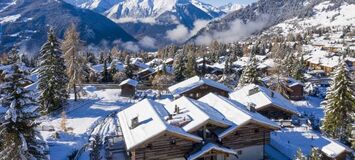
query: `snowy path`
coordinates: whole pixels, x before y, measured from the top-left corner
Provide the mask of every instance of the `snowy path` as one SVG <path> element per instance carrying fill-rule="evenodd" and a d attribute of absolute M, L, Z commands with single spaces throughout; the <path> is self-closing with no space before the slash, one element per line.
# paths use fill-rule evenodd
<path fill-rule="evenodd" d="M 112 113 L 120 110 L 130 105 L 129 100 L 125 98 L 119 96 L 120 90 L 118 89 L 107 89 L 105 90 L 92 91 L 90 94 L 95 94 L 97 98 L 90 98 L 80 102 L 76 103 L 70 103 L 69 107 L 73 107 L 75 109 L 68 109 L 67 116 L 67 126 L 73 129 L 72 133 L 67 133 L 59 132 L 59 139 L 55 139 L 52 137 L 55 132 L 43 131 L 41 132 L 43 136 L 47 141 L 50 147 L 50 155 L 52 160 L 62 160 L 67 159 L 67 156 L 71 155 L 75 150 L 79 149 L 86 144 L 93 128 L 96 127 L 98 121 L 102 120 Z M 49 117 L 47 121 L 42 122 L 42 125 L 50 125 L 55 127 L 55 131 L 60 131 L 60 123 L 62 119 L 60 116 Z"/>

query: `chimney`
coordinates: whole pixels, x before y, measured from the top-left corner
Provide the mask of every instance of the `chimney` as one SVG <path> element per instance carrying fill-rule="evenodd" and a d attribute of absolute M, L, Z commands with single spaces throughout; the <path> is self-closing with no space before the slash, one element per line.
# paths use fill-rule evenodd
<path fill-rule="evenodd" d="M 247 109 L 251 112 L 256 112 L 256 108 L 255 110 L 256 105 L 253 103 L 248 103 L 247 105 Z"/>
<path fill-rule="evenodd" d="M 271 95 L 271 97 L 274 98 L 274 92 L 272 90 Z"/>
<path fill-rule="evenodd" d="M 180 112 L 180 110 L 178 106 L 176 104 L 175 107 L 175 111 L 173 111 L 177 114 L 181 113 Z"/>
<path fill-rule="evenodd" d="M 129 128 L 133 129 L 137 127 L 139 125 L 138 116 L 137 116 L 131 119 L 131 127 Z"/>

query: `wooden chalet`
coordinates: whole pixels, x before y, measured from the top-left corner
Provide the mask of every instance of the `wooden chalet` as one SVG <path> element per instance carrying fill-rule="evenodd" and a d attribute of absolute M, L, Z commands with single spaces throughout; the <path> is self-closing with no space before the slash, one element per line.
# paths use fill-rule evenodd
<path fill-rule="evenodd" d="M 240 88 L 236 91 L 230 94 L 231 99 L 232 99 L 239 102 L 246 106 L 255 108 L 256 111 L 267 117 L 271 119 L 290 119 L 294 115 L 299 115 L 299 113 L 297 109 L 292 103 L 279 93 L 275 92 L 268 88 L 253 84 L 250 84 Z"/>
<path fill-rule="evenodd" d="M 131 79 L 128 79 L 124 81 L 119 84 L 119 85 L 121 89 L 121 96 L 130 97 L 134 96 L 136 91 L 136 87 L 138 84 L 139 83 L 135 80 Z"/>
<path fill-rule="evenodd" d="M 228 97 L 228 93 L 229 93 L 233 90 L 228 87 L 218 82 L 208 79 L 196 76 L 191 78 L 174 85 L 168 88 L 168 89 L 174 96 L 175 97 L 179 97 L 184 96 L 195 99 L 201 98 L 209 93 L 213 93 L 226 97 Z"/>
<path fill-rule="evenodd" d="M 277 124 L 258 113 L 252 110 L 248 110 L 245 106 L 222 96 L 211 93 L 198 100 L 182 97 L 176 100 L 167 102 L 164 105 L 160 103 L 146 99 L 118 113 L 126 149 L 129 154 L 130 159 L 135 160 L 152 159 L 156 160 L 177 159 L 199 160 L 212 159 L 228 160 L 247 159 L 261 159 L 265 156 L 263 151 L 270 138 L 270 132 L 280 128 Z"/>
<path fill-rule="evenodd" d="M 195 145 L 201 144 L 202 138 L 188 133 L 181 128 L 168 123 L 163 117 L 170 117 L 163 105 L 154 101 L 146 99 L 118 113 L 118 115 L 127 151 L 131 160 L 156 160 L 179 159 L 184 159 L 185 155 L 193 149 Z"/>

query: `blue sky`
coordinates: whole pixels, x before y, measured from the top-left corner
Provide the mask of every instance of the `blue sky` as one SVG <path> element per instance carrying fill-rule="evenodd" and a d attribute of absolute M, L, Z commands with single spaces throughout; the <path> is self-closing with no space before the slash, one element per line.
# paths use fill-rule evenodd
<path fill-rule="evenodd" d="M 206 3 L 211 4 L 215 6 L 219 6 L 224 5 L 230 3 L 237 3 L 242 4 L 246 5 L 244 4 L 249 4 L 253 2 L 255 2 L 258 0 L 199 0 Z"/>

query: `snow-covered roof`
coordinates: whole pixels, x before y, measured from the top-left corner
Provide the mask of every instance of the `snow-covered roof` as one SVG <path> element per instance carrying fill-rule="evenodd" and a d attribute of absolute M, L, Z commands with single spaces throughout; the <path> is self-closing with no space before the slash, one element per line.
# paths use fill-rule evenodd
<path fill-rule="evenodd" d="M 121 86 L 126 84 L 136 87 L 138 85 L 138 81 L 131 79 L 127 79 L 125 80 L 118 85 Z"/>
<path fill-rule="evenodd" d="M 313 147 L 320 149 L 321 151 L 329 157 L 334 158 L 345 152 L 354 152 L 350 148 L 334 140 L 325 137 L 318 133 L 314 132 L 305 126 L 293 128 L 287 128 L 280 131 L 273 132 L 271 135 L 271 140 L 269 144 L 278 150 L 285 155 L 292 159 L 296 153 L 299 148 L 306 155 L 310 155 Z"/>
<path fill-rule="evenodd" d="M 186 132 L 181 128 L 169 124 L 163 119 L 169 115 L 162 104 L 156 102 L 151 100 L 146 99 L 137 103 L 118 113 L 118 116 L 121 127 L 127 150 L 130 150 L 150 140 L 166 133 L 180 137 L 189 140 L 196 142 L 201 142 L 202 140 L 201 138 Z M 131 120 L 138 116 L 138 126 L 131 128 Z"/>
<path fill-rule="evenodd" d="M 166 104 L 165 107 L 167 109 L 170 114 L 177 114 L 178 116 L 189 117 L 190 121 L 185 125 L 181 127 L 188 132 L 192 132 L 204 125 L 210 123 L 208 124 L 213 124 L 222 127 L 227 128 L 233 124 L 229 121 L 224 118 L 224 116 L 212 108 L 212 107 L 205 103 L 185 97 L 183 96 L 176 100 L 171 102 L 171 103 Z M 175 113 L 175 107 L 179 107 L 180 113 Z"/>
<path fill-rule="evenodd" d="M 96 73 L 99 73 L 103 72 L 104 68 L 104 64 L 96 64 L 98 65 L 89 66 L 90 69 Z"/>
<path fill-rule="evenodd" d="M 228 120 L 234 123 L 234 127 L 229 128 L 229 129 L 224 131 L 219 134 L 219 138 L 222 138 L 227 135 L 231 132 L 247 123 L 252 122 L 267 126 L 271 128 L 276 129 L 280 128 L 279 125 L 267 118 L 260 114 L 256 112 L 252 112 L 247 110 L 246 106 L 242 104 L 227 98 L 212 93 L 209 94 L 199 99 L 199 101 L 209 104 L 209 106 L 213 107 L 217 112 L 221 114 Z"/>
<path fill-rule="evenodd" d="M 132 64 L 140 68 L 144 69 L 149 67 L 147 64 L 143 63 L 143 61 L 139 58 L 135 58 L 132 62 Z"/>
<path fill-rule="evenodd" d="M 269 89 L 268 88 L 253 84 L 250 84 L 240 88 L 234 92 L 230 94 L 230 98 L 239 102 L 246 106 L 251 103 L 256 104 L 255 108 L 258 110 L 267 107 L 272 103 L 275 107 L 279 107 L 281 109 L 286 110 L 294 114 L 299 114 L 299 113 L 296 107 L 288 100 L 279 93 L 276 92 Z"/>
<path fill-rule="evenodd" d="M 208 79 L 196 76 L 195 76 L 191 78 L 174 85 L 168 88 L 170 92 L 174 95 L 178 95 L 186 92 L 200 86 L 205 84 L 209 86 L 210 86 L 223 90 L 227 92 L 231 92 L 232 90 L 228 87 L 221 83 Z"/>
<path fill-rule="evenodd" d="M 208 152 L 213 150 L 226 153 L 234 155 L 238 154 L 232 149 L 231 149 L 212 143 L 208 143 L 203 146 L 197 151 L 189 155 L 189 157 L 187 157 L 187 160 L 194 160 L 198 158 L 206 153 L 208 153 Z"/>

